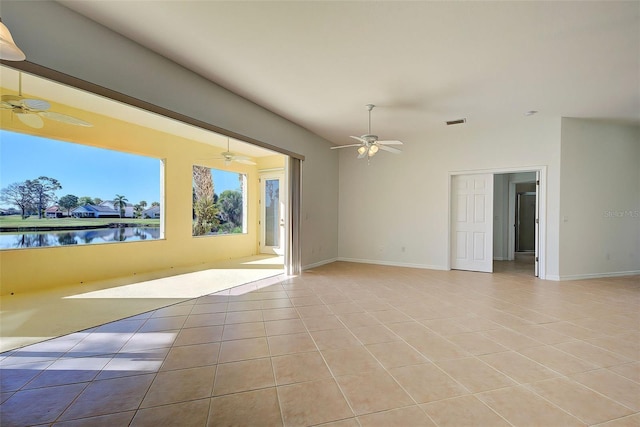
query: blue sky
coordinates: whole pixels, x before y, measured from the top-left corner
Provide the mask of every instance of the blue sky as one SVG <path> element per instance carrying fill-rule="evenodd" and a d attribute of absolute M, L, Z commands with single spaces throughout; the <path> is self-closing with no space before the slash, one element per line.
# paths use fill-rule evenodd
<path fill-rule="evenodd" d="M 214 185 L 214 190 L 216 194 L 220 194 L 227 189 L 240 191 L 240 182 L 238 177 L 239 173 L 225 171 L 216 169 L 212 169 L 212 173 Z"/>
<path fill-rule="evenodd" d="M 116 194 L 124 195 L 132 205 L 144 199 L 149 205 L 155 201 L 160 201 L 160 173 L 161 161 L 157 159 L 59 141 L 23 134 L 0 130 L 0 188 L 4 188 L 9 184 L 45 176 L 57 179 L 63 187 L 55 193 L 59 197 L 69 194 L 80 196 L 98 197 L 104 200 L 112 200 Z"/>
<path fill-rule="evenodd" d="M 116 194 L 124 195 L 130 203 L 135 204 L 144 199 L 148 205 L 155 201 L 160 201 L 160 173 L 161 163 L 159 159 L 54 140 L 23 134 L 0 130 L 0 188 L 4 188 L 10 184 L 44 176 L 57 179 L 63 187 L 55 193 L 59 198 L 69 193 L 80 197 L 85 196 L 98 197 L 104 200 L 112 200 Z M 227 189 L 240 190 L 238 174 L 212 168 L 215 190 L 218 195 Z"/>

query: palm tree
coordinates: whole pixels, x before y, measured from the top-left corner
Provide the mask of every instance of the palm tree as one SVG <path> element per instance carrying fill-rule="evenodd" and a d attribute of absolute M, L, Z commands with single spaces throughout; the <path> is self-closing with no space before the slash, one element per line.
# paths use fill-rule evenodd
<path fill-rule="evenodd" d="M 242 209 L 243 201 L 241 192 L 232 190 L 224 190 L 217 201 L 217 205 L 220 212 L 220 216 L 222 220 L 226 221 L 230 230 L 239 226 L 242 226 L 242 220 L 243 214 Z"/>
<path fill-rule="evenodd" d="M 122 218 L 124 214 L 125 209 L 127 205 L 128 200 L 125 196 L 116 194 L 115 198 L 114 199 L 114 208 L 118 207 L 120 214 L 120 218 Z"/>
<path fill-rule="evenodd" d="M 144 217 L 143 216 L 143 213 L 147 205 L 147 203 L 145 200 L 141 200 L 134 208 L 136 211 L 136 216 L 140 218 Z"/>

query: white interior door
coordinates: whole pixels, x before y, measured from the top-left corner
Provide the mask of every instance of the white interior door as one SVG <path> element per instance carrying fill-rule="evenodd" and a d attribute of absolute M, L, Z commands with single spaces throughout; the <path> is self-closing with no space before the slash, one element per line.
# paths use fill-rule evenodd
<path fill-rule="evenodd" d="M 260 176 L 261 192 L 261 197 L 260 204 L 261 212 L 260 227 L 261 231 L 260 244 L 260 252 L 280 255 L 284 255 L 285 235 L 286 195 L 286 187 L 284 181 L 284 173 L 276 173 L 264 174 Z"/>
<path fill-rule="evenodd" d="M 477 175 L 456 175 L 452 176 L 451 199 L 452 208 L 451 213 L 451 268 L 454 269 L 485 272 L 493 272 L 493 174 L 479 174 Z"/>

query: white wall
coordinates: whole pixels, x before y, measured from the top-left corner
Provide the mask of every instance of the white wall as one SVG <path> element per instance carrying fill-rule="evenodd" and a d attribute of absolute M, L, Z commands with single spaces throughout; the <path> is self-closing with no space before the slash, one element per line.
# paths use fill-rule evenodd
<path fill-rule="evenodd" d="M 29 61 L 211 124 L 305 156 L 302 168 L 302 191 L 301 254 L 303 266 L 325 262 L 337 258 L 338 186 L 338 155 L 327 141 L 278 116 L 99 25 L 54 2 L 2 2 L 2 18 L 10 27 L 14 38 L 26 54 Z"/>
<path fill-rule="evenodd" d="M 558 274 L 558 231 L 560 180 L 560 118 L 547 118 L 542 115 L 527 117 L 514 115 L 511 121 L 478 124 L 470 120 L 464 125 L 440 128 L 418 141 L 404 141 L 403 154 L 378 153 L 367 167 L 366 161 L 356 159 L 355 150 L 340 150 L 339 255 L 341 259 L 440 269 L 448 269 L 449 247 L 449 172 L 516 168 L 530 171 L 535 166 L 547 166 L 547 201 L 546 264 L 547 274 Z"/>
<path fill-rule="evenodd" d="M 623 274 L 633 272 L 640 273 L 640 127 L 587 120 L 564 118 L 562 125 L 561 168 L 560 279 L 569 279 Z"/>

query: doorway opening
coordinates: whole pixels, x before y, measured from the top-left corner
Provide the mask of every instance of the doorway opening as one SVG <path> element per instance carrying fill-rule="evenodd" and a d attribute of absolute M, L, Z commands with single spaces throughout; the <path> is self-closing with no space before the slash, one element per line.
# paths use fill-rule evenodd
<path fill-rule="evenodd" d="M 285 231 L 286 215 L 288 202 L 284 170 L 260 171 L 260 217 L 259 221 L 260 229 L 260 253 L 269 254 L 284 255 L 286 242 Z"/>
<path fill-rule="evenodd" d="M 546 167 L 538 167 L 525 170 L 511 169 L 450 173 L 450 237 L 449 267 L 453 269 L 488 272 L 516 271 L 541 278 L 545 278 L 544 259 L 545 199 L 544 195 Z"/>
<path fill-rule="evenodd" d="M 516 192 L 516 203 L 515 226 L 515 251 L 524 253 L 529 252 L 535 252 L 535 231 L 536 209 L 536 198 L 535 183 L 531 183 L 534 191 L 523 191 L 517 187 Z M 516 186 L 519 187 L 526 184 L 520 184 Z"/>

